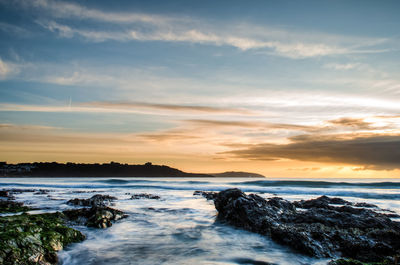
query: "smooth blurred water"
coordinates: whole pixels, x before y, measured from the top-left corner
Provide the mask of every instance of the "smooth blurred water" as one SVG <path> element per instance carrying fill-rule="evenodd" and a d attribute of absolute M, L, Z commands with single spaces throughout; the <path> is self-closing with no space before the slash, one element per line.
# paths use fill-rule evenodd
<path fill-rule="evenodd" d="M 262 264 L 266 262 L 283 265 L 296 264 L 326 264 L 328 260 L 318 260 L 305 257 L 275 243 L 265 237 L 215 222 L 216 212 L 213 203 L 200 196 L 192 196 L 195 190 L 218 191 L 228 188 L 236 187 L 248 192 L 256 193 L 264 197 L 279 196 L 289 200 L 296 200 L 313 198 L 323 195 L 340 197 L 353 202 L 366 202 L 376 204 L 381 208 L 393 210 L 400 214 L 400 182 L 396 180 L 331 180 L 327 181 L 299 180 L 234 179 L 220 178 L 211 179 L 159 178 L 143 179 L 135 178 L 0 178 L 0 188 L 28 188 L 49 190 L 48 194 L 35 195 L 32 191 L 15 195 L 19 200 L 43 210 L 33 212 L 52 212 L 74 207 L 65 204 L 67 200 L 74 198 L 88 198 L 96 194 L 108 194 L 118 198 L 113 207 L 125 211 L 130 217 L 117 222 L 110 228 L 102 230 L 80 226 L 74 227 L 87 234 L 87 241 L 72 245 L 63 251 L 59 252 L 60 264 L 215 264 Z M 148 193 L 161 196 L 161 200 L 141 199 L 132 201 L 127 193 Z"/>

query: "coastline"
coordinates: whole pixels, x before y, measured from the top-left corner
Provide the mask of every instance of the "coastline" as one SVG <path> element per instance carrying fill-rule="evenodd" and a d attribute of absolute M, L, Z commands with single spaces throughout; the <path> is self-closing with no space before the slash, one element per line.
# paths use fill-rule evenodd
<path fill-rule="evenodd" d="M 145 255 L 157 259 L 157 252 L 164 253 L 164 258 L 173 253 L 175 248 L 184 249 L 186 244 L 189 249 L 203 248 L 213 242 L 213 238 L 217 237 L 214 247 L 216 256 L 212 259 L 218 260 L 218 254 L 227 251 L 234 243 L 239 248 L 248 250 L 238 256 L 231 258 L 227 264 L 242 264 L 241 261 L 260 262 L 271 264 L 328 264 L 320 263 L 325 259 L 309 257 L 294 250 L 286 252 L 279 249 L 286 244 L 270 245 L 271 237 L 263 234 L 256 238 L 257 232 L 244 228 L 236 228 L 224 220 L 214 205 L 214 201 L 220 192 L 225 191 L 227 186 L 239 186 L 246 190 L 246 197 L 254 192 L 266 200 L 284 195 L 283 190 L 295 189 L 290 203 L 297 201 L 305 207 L 309 201 L 317 198 L 315 191 L 325 193 L 327 189 L 345 189 L 356 190 L 363 187 L 351 186 L 346 187 L 308 188 L 305 182 L 302 189 L 309 189 L 309 195 L 297 193 L 296 186 L 284 185 L 276 186 L 276 194 L 260 192 L 274 187 L 264 186 L 272 184 L 273 180 L 249 181 L 242 179 L 211 178 L 207 179 L 175 178 L 171 180 L 164 178 L 146 180 L 146 178 L 129 180 L 121 179 L 90 178 L 86 179 L 66 178 L 53 181 L 48 178 L 26 178 L 23 182 L 18 178 L 9 178 L 7 188 L 16 198 L 16 202 L 26 202 L 26 206 L 41 209 L 39 214 L 61 212 L 73 210 L 72 216 L 87 216 L 91 210 L 91 201 L 100 201 L 115 197 L 108 207 L 125 212 L 129 216 L 124 219 L 100 221 L 99 226 L 107 228 L 100 230 L 88 228 L 83 224 L 78 225 L 71 223 L 73 228 L 82 232 L 88 238 L 58 253 L 60 264 L 83 264 L 89 259 L 102 259 L 98 251 L 87 252 L 86 248 L 92 249 L 99 244 L 103 246 L 101 252 L 112 254 L 114 248 L 121 248 L 125 245 L 135 244 L 139 252 L 148 241 L 156 252 Z M 334 203 L 344 203 L 344 205 L 332 205 L 332 207 L 344 207 L 352 211 L 369 211 L 374 203 L 382 210 L 391 209 L 399 213 L 400 206 L 396 208 L 381 205 L 377 199 L 358 199 L 345 202 L 331 197 Z M 115 264 L 126 264 L 131 259 L 138 259 L 137 263 L 148 264 L 152 262 L 142 260 L 140 253 L 133 251 L 131 255 L 125 252 L 126 260 Z M 169 237 L 175 247 L 167 250 L 163 250 L 164 242 L 150 236 L 154 233 Z M 387 192 L 377 186 L 377 190 L 373 189 L 374 182 L 363 188 L 373 192 Z M 263 248 L 259 250 L 252 248 L 250 243 L 257 239 Z M 269 253 L 271 248 L 282 254 L 274 259 Z M 198 261 L 203 261 L 210 257 L 206 251 L 198 257 Z M 109 249 L 106 242 L 110 236 L 115 239 Z M 339 264 L 367 264 L 365 260 L 361 263 L 351 263 L 341 260 Z M 289 231 L 283 231 L 283 238 L 293 236 Z M 249 238 L 247 243 L 234 239 L 237 237 Z M 328 205 L 320 209 L 337 210 Z M 216 190 L 209 196 L 204 196 L 209 190 Z M 261 206 L 252 207 L 257 212 L 262 210 Z M 169 264 L 187 264 L 181 260 Z M 202 229 L 212 234 L 202 236 Z M 389 188 L 387 196 L 393 196 L 393 191 Z M 398 201 L 389 200 L 387 205 L 392 205 Z M 294 260 L 281 263 L 277 261 L 290 259 Z M 33 211 L 29 216 L 37 215 L 38 211 Z M 113 229 L 107 229 L 109 224 L 113 224 Z M 101 200 L 96 199 L 97 194 L 101 195 Z M 221 239 L 225 242 L 221 250 Z M 211 260 L 208 264 L 219 263 Z M 393 263 L 373 263 L 376 265 Z M 201 195 L 212 200 L 205 200 Z M 277 208 L 276 213 L 283 211 Z M 221 234 L 220 229 L 227 231 Z M 354 210 L 345 207 L 355 207 Z M 245 216 L 255 216 L 250 213 Z M 158 263 L 153 259 L 153 264 Z M 69 201 L 76 203 L 71 205 Z M 296 210 L 300 213 L 304 211 Z"/>

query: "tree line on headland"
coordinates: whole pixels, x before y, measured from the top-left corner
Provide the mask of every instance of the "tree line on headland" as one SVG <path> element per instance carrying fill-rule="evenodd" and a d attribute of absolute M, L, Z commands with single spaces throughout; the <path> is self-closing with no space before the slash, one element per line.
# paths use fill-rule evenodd
<path fill-rule="evenodd" d="M 150 162 L 143 164 L 137 164 L 133 165 L 114 162 L 100 164 L 98 163 L 89 164 L 81 163 L 75 163 L 39 162 L 29 163 L 9 164 L 5 162 L 0 162 L 0 176 L 11 177 L 262 177 L 264 176 L 253 173 L 239 172 L 227 172 L 216 174 L 188 173 L 165 165 L 154 165 Z"/>

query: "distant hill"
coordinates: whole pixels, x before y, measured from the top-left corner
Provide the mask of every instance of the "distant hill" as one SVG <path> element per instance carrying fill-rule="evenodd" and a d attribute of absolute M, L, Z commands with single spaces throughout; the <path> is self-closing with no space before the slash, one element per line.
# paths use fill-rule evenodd
<path fill-rule="evenodd" d="M 229 172 L 217 173 L 211 174 L 209 175 L 213 175 L 215 177 L 235 177 L 242 178 L 264 178 L 266 177 L 260 174 L 247 172 L 227 171 Z"/>
<path fill-rule="evenodd" d="M 165 165 L 154 165 L 150 162 L 139 165 L 133 165 L 117 163 L 115 162 L 99 164 L 69 163 L 46 162 L 32 163 L 8 164 L 5 162 L 0 162 L 0 176 L 9 177 L 211 177 L 262 177 L 264 176 L 252 173 L 238 172 L 228 172 L 217 174 L 188 173 Z"/>

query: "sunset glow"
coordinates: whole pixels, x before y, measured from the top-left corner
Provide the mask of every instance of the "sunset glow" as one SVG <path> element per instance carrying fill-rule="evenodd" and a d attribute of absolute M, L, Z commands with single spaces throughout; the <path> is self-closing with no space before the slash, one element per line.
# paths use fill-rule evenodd
<path fill-rule="evenodd" d="M 208 1 L 187 2 L 183 1 L 129 1 L 112 6 L 110 1 L 100 1 L 0 0 L 0 160 L 11 163 L 45 161 L 99 163 L 114 161 L 132 164 L 150 162 L 168 165 L 189 172 L 249 171 L 272 177 L 327 178 L 400 178 L 400 94 L 399 17 L 400 3 L 395 1 L 378 2 L 316 1 L 307 7 L 301 2 L 271 1 L 223 1 L 216 3 Z"/>

